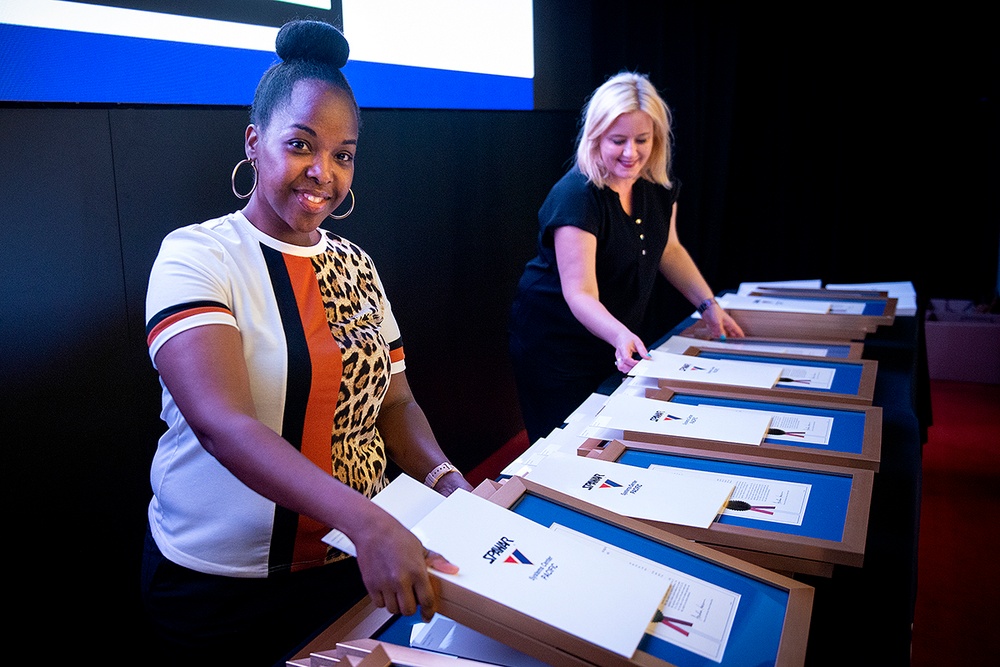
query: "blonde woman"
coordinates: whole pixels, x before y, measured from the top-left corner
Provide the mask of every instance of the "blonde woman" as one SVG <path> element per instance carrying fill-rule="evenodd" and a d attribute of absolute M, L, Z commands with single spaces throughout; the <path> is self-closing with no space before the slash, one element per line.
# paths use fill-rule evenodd
<path fill-rule="evenodd" d="M 585 104 L 574 165 L 553 187 L 539 211 L 538 254 L 528 262 L 518 287 L 510 318 L 510 348 L 522 413 L 530 441 L 543 437 L 556 427 L 616 370 L 626 374 L 649 351 L 638 335 L 649 307 L 656 276 L 660 273 L 700 311 L 714 336 L 743 337 L 740 326 L 713 300 L 714 293 L 676 234 L 678 182 L 671 177 L 671 132 L 669 108 L 645 75 L 623 71 L 600 86 Z"/>

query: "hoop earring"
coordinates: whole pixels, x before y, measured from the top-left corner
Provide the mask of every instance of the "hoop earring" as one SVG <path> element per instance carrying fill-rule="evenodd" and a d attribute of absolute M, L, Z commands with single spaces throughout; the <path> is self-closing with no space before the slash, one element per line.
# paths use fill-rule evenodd
<path fill-rule="evenodd" d="M 244 200 L 250 198 L 256 189 L 258 180 L 258 173 L 256 168 L 255 161 L 248 158 L 245 158 L 236 164 L 231 175 L 231 184 L 233 193 L 236 197 Z M 237 173 L 240 167 L 245 164 L 249 164 L 253 171 L 253 184 L 250 190 L 247 194 L 241 194 L 237 191 L 235 181 Z"/>
<path fill-rule="evenodd" d="M 352 189 L 349 188 L 349 193 L 351 196 L 351 200 L 352 200 L 350 208 L 345 214 L 339 215 L 334 215 L 334 213 L 329 214 L 329 218 L 330 217 L 335 220 L 341 220 L 349 216 L 354 210 L 356 201 L 355 196 Z"/>

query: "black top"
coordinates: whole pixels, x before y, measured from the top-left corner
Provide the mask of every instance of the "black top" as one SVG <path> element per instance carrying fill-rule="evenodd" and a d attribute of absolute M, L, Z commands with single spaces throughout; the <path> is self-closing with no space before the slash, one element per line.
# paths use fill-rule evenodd
<path fill-rule="evenodd" d="M 560 353 L 607 353 L 607 344 L 589 333 L 573 315 L 562 295 L 554 248 L 554 229 L 570 224 L 597 236 L 596 273 L 600 300 L 613 316 L 634 332 L 641 331 L 659 268 L 659 261 L 667 241 L 672 208 L 677 198 L 679 183 L 675 181 L 671 190 L 641 178 L 633 185 L 631 217 L 623 211 L 618 194 L 609 187 L 596 188 L 575 166 L 554 185 L 539 211 L 538 255 L 528 262 L 519 284 L 512 311 L 511 332 L 525 343 L 546 341 L 558 347 Z"/>

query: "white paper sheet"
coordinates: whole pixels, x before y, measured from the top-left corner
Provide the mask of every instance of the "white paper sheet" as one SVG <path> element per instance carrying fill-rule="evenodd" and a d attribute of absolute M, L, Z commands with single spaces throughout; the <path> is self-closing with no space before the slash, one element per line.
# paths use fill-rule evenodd
<path fill-rule="evenodd" d="M 735 486 L 732 482 L 719 481 L 686 474 L 676 469 L 664 471 L 641 468 L 615 462 L 582 457 L 569 460 L 548 459 L 539 463 L 525 478 L 578 499 L 628 517 L 706 528 L 715 520 L 728 500 Z"/>
<path fill-rule="evenodd" d="M 661 617 L 650 624 L 646 633 L 717 662 L 722 661 L 735 618 L 738 605 L 741 596 L 737 593 L 604 542 L 559 524 L 552 524 L 551 529 L 572 535 L 612 558 L 623 560 L 632 566 L 654 572 L 667 579 L 670 584 L 670 590 L 666 601 L 661 610 Z"/>
<path fill-rule="evenodd" d="M 570 414 L 565 420 L 565 424 L 574 424 L 582 422 L 586 423 L 590 421 L 594 415 L 598 413 L 609 397 L 603 394 L 593 393 Z"/>
<path fill-rule="evenodd" d="M 544 459 L 550 457 L 562 458 L 578 456 L 577 451 L 587 438 L 577 435 L 565 429 L 555 429 L 548 437 L 539 439 L 524 452 L 508 464 L 501 472 L 501 476 L 524 476 L 536 465 Z"/>
<path fill-rule="evenodd" d="M 723 442 L 733 442 L 750 445 L 759 445 L 766 436 L 770 423 L 770 416 L 763 412 L 738 412 L 717 406 L 690 405 L 642 397 L 625 395 L 611 398 L 583 434 L 589 433 L 591 429 L 611 429 L 617 431 L 631 431 Z"/>
<path fill-rule="evenodd" d="M 816 415 L 800 414 L 775 411 L 761 411 L 772 416 L 766 439 L 828 445 L 834 423 L 834 418 Z M 755 411 L 747 408 L 725 408 L 738 411 Z"/>
<path fill-rule="evenodd" d="M 827 284 L 825 289 L 836 290 L 861 291 L 873 291 L 886 292 L 890 298 L 899 298 L 912 296 L 916 296 L 915 288 L 911 281 L 895 281 L 893 282 L 857 283 L 847 284 Z"/>
<path fill-rule="evenodd" d="M 546 663 L 518 651 L 514 648 L 475 631 L 440 614 L 435 614 L 429 622 L 415 624 L 411 630 L 410 647 L 437 652 L 454 657 L 476 660 L 506 667 L 546 667 Z"/>
<path fill-rule="evenodd" d="M 864 301 L 856 300 L 837 301 L 835 300 L 830 302 L 830 314 L 863 315 L 865 310 L 866 305 Z"/>
<path fill-rule="evenodd" d="M 810 299 L 800 299 L 763 296 L 743 296 L 729 294 L 721 296 L 716 300 L 723 309 L 751 310 L 760 311 L 814 314 L 825 314 L 830 312 L 832 305 L 830 301 L 821 301 Z"/>
<path fill-rule="evenodd" d="M 822 282 L 818 279 L 808 279 L 804 280 L 779 281 L 769 282 L 745 282 L 740 284 L 737 291 L 738 295 L 748 295 L 761 288 L 811 289 L 818 289 L 822 287 Z"/>
<path fill-rule="evenodd" d="M 827 284 L 826 288 L 832 290 L 869 290 L 886 292 L 890 298 L 897 298 L 896 314 L 903 316 L 911 316 L 916 314 L 917 304 L 915 289 L 911 281 L 861 283 L 849 284 Z"/>
<path fill-rule="evenodd" d="M 402 523 L 406 528 L 411 528 L 431 510 L 444 500 L 444 496 L 405 474 L 401 474 L 387 485 L 382 491 L 373 497 L 372 501 Z M 323 537 L 322 541 L 351 555 L 356 557 L 356 548 L 347 536 L 335 528 Z"/>
<path fill-rule="evenodd" d="M 827 367 L 813 367 L 797 365 L 788 365 L 783 367 L 777 386 L 781 387 L 796 388 L 831 389 L 833 385 L 836 369 Z"/>
<path fill-rule="evenodd" d="M 770 363 L 735 360 L 721 360 L 650 350 L 650 359 L 640 360 L 632 369 L 629 374 L 638 377 L 649 377 L 745 387 L 772 388 L 781 376 L 782 366 L 778 363 Z"/>
<path fill-rule="evenodd" d="M 741 339 L 715 340 L 707 340 L 676 335 L 670 337 L 655 349 L 662 352 L 681 354 L 690 348 L 707 349 L 728 352 L 762 352 L 776 354 L 789 354 L 822 357 L 828 356 L 828 349 L 807 344 L 777 343 L 769 343 L 745 341 Z"/>
<path fill-rule="evenodd" d="M 646 396 L 647 389 L 659 389 L 658 384 L 655 378 L 638 377 L 625 377 L 619 386 L 615 388 L 611 395 L 593 394 L 588 401 L 586 410 L 579 409 L 574 412 L 572 420 L 567 420 L 567 424 L 563 431 L 568 431 L 578 438 L 580 443 L 588 439 L 610 440 L 623 438 L 623 431 L 619 429 L 597 427 L 593 423 L 594 418 L 607 401 L 620 396 Z"/>
<path fill-rule="evenodd" d="M 710 471 L 697 471 L 653 464 L 649 469 L 664 472 L 676 471 L 695 476 L 735 484 L 729 503 L 741 503 L 733 509 L 725 509 L 723 515 L 740 516 L 761 521 L 794 525 L 802 525 L 812 485 L 764 478 L 727 474 Z"/>
<path fill-rule="evenodd" d="M 631 658 L 665 597 L 670 585 L 659 576 L 626 565 L 611 566 L 607 558 L 591 549 L 583 549 L 575 540 L 465 491 L 458 490 L 448 497 L 412 528 L 426 547 L 440 553 L 461 569 L 457 574 L 434 573 L 442 578 L 617 654 Z"/>

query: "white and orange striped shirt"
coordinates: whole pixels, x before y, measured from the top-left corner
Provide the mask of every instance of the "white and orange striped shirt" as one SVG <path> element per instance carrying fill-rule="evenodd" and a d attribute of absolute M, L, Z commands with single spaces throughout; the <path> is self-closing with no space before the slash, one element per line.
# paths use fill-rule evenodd
<path fill-rule="evenodd" d="M 176 230 L 166 236 L 152 268 L 146 300 L 147 344 L 155 368 L 157 351 L 168 338 L 193 327 L 216 323 L 235 327 L 240 331 L 257 417 L 330 473 L 370 497 L 385 485 L 386 453 L 374 423 L 391 374 L 406 368 L 399 330 L 371 258 L 356 245 L 323 229 L 321 241 L 312 247 L 293 246 L 276 240 L 256 229 L 240 211 Z M 204 573 L 253 578 L 321 564 L 328 559 L 327 547 L 320 539 L 329 529 L 281 507 L 245 486 L 202 447 L 163 385 L 161 416 L 168 428 L 159 441 L 151 469 L 152 499 L 148 510 L 152 534 L 164 556 L 179 564 Z"/>

